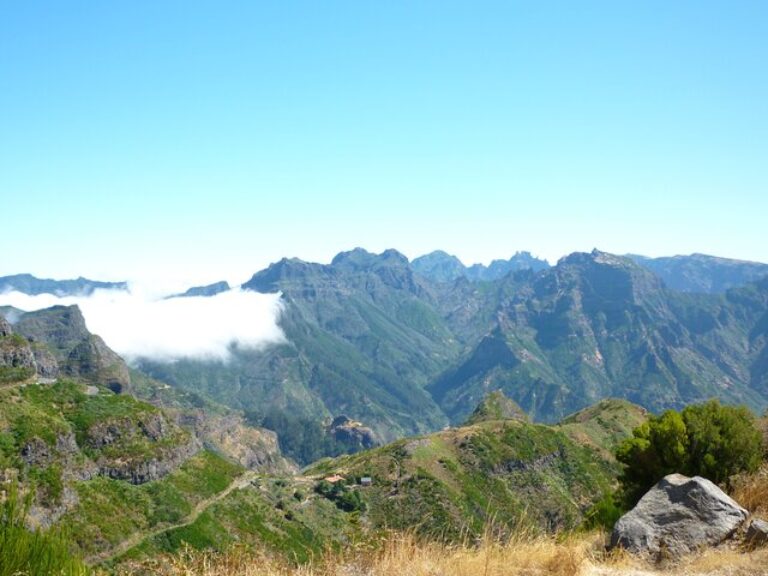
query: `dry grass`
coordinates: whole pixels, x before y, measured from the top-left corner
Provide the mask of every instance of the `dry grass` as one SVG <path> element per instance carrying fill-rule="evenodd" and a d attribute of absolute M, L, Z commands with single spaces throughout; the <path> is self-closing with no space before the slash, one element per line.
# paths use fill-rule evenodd
<path fill-rule="evenodd" d="M 764 465 L 759 471 L 753 474 L 741 476 L 733 480 L 734 488 L 731 495 L 739 503 L 753 514 L 768 517 L 768 466 Z"/>
<path fill-rule="evenodd" d="M 410 534 L 390 536 L 377 550 L 362 550 L 331 554 L 304 566 L 295 566 L 270 555 L 235 549 L 226 554 L 211 554 L 188 550 L 177 556 L 162 558 L 124 567 L 119 574 L 156 574 L 166 576 L 425 576 L 573 576 L 584 573 L 595 550 L 596 537 L 572 538 L 560 541 L 544 537 L 516 539 L 505 544 L 492 542 L 475 546 L 447 546 L 435 543 L 421 542 Z"/>
<path fill-rule="evenodd" d="M 361 550 L 327 555 L 307 565 L 296 566 L 268 554 L 236 549 L 223 555 L 188 550 L 178 555 L 123 567 L 118 573 L 122 576 L 134 575 L 183 576 L 545 576 L 768 576 L 768 549 L 747 553 L 731 548 L 713 549 L 672 565 L 652 566 L 624 552 L 605 553 L 603 546 L 604 534 L 592 534 L 559 539 L 545 537 L 516 538 L 504 544 L 490 542 L 472 546 L 449 546 L 419 541 L 410 535 L 393 535 L 376 550 Z"/>

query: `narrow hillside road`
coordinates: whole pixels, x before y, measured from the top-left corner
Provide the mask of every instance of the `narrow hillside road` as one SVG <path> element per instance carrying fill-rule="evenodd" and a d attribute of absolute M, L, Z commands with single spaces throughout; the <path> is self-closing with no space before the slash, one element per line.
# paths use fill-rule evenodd
<path fill-rule="evenodd" d="M 146 540 L 168 531 L 190 525 L 196 521 L 201 514 L 214 504 L 227 496 L 235 490 L 248 486 L 260 473 L 254 471 L 247 471 L 233 480 L 224 490 L 197 503 L 191 512 L 178 523 L 160 526 L 148 532 L 138 532 L 111 549 L 86 558 L 86 564 L 93 565 L 111 560 L 126 552 Z"/>

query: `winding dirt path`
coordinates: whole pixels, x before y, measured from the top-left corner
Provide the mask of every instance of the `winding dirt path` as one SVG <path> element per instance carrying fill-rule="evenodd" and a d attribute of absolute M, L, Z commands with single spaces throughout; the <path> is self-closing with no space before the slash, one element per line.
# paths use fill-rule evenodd
<path fill-rule="evenodd" d="M 204 511 L 214 504 L 227 496 L 235 490 L 248 486 L 259 474 L 254 471 L 247 471 L 233 480 L 224 490 L 197 503 L 191 512 L 176 524 L 165 524 L 148 532 L 139 532 L 135 533 L 112 549 L 91 556 L 85 559 L 87 564 L 93 565 L 111 560 L 133 548 L 145 540 L 171 530 L 187 526 L 195 522 Z"/>

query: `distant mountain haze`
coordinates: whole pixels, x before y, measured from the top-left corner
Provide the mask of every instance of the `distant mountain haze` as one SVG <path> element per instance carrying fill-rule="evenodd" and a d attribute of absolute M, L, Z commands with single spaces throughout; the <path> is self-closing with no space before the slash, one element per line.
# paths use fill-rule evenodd
<path fill-rule="evenodd" d="M 694 254 L 687 256 L 679 256 L 656 258 L 650 258 L 634 255 L 627 255 L 639 264 L 651 270 L 664 280 L 668 287 L 685 292 L 722 293 L 730 288 L 738 286 L 757 280 L 768 275 L 768 264 L 722 258 L 700 254 Z"/>
<path fill-rule="evenodd" d="M 443 251 L 435 251 L 426 255 L 416 258 L 412 262 L 413 269 L 423 276 L 433 281 L 442 282 L 450 282 L 460 277 L 464 277 L 474 281 L 485 280 L 496 280 L 514 271 L 526 269 L 537 271 L 550 267 L 548 262 L 534 257 L 528 252 L 518 252 L 508 260 L 494 260 L 487 266 L 480 264 L 476 264 L 466 267 L 457 257 L 450 255 Z"/>
<path fill-rule="evenodd" d="M 30 295 L 50 294 L 60 296 L 89 296 L 97 289 L 124 290 L 128 287 L 126 282 L 102 282 L 90 280 L 82 277 L 70 280 L 63 280 L 41 279 L 28 274 L 15 275 L 0 277 L 0 293 L 15 291 Z"/>

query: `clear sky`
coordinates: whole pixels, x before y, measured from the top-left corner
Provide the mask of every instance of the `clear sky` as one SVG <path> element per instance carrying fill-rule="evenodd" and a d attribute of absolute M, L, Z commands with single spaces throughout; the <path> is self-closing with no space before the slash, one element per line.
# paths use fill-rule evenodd
<path fill-rule="evenodd" d="M 75 0 L 64 2 L 9 0 L 0 3 L 0 275 L 24 272 L 53 277 L 86 276 L 107 279 L 159 276 L 211 281 L 222 278 L 241 280 L 283 255 L 327 262 L 336 252 L 360 245 L 376 252 L 392 246 L 412 257 L 441 247 L 471 264 L 527 250 L 553 261 L 571 251 L 593 249 L 655 256 L 699 252 L 768 262 L 768 1 L 525 2 L 381 1 L 318 2 Z"/>

